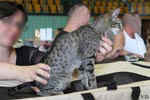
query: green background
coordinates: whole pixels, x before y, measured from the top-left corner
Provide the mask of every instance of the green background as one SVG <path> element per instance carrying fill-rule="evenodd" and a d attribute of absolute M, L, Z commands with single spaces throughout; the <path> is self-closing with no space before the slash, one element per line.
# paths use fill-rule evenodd
<path fill-rule="evenodd" d="M 64 27 L 66 24 L 67 20 L 67 16 L 53 16 L 41 15 L 37 16 L 33 15 L 30 15 L 27 23 L 25 28 L 24 29 L 24 30 L 21 36 L 21 39 L 25 40 L 28 39 L 33 39 L 35 31 L 35 29 L 46 28 L 52 28 L 53 30 L 53 31 L 57 29 L 58 28 Z"/>

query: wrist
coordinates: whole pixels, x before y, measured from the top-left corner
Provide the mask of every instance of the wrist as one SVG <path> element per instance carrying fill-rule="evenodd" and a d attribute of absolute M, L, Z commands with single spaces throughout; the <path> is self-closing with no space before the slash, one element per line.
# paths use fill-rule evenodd
<path fill-rule="evenodd" d="M 22 82 L 23 82 L 23 76 L 24 72 L 23 71 L 23 67 L 17 66 L 16 67 L 14 72 L 15 72 L 14 76 L 15 74 L 14 78 L 15 76 L 15 80 Z"/>

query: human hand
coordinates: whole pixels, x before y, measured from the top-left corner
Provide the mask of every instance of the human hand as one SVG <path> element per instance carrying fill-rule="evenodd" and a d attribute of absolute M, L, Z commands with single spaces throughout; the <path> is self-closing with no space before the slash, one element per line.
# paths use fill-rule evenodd
<path fill-rule="evenodd" d="M 106 37 L 104 37 L 106 36 L 102 37 L 102 40 L 99 47 L 97 52 L 96 53 L 96 61 L 99 62 L 107 58 L 105 57 L 108 53 L 112 51 L 112 41 Z"/>
<path fill-rule="evenodd" d="M 45 85 L 46 83 L 47 85 L 47 81 L 46 78 L 47 80 L 50 76 L 49 75 L 50 67 L 48 65 L 42 64 L 35 64 L 37 65 L 27 66 L 29 67 L 26 66 L 17 68 L 19 69 L 18 73 L 19 72 L 18 80 L 22 82 L 22 83 L 27 82 L 36 81 L 41 83 Z M 41 76 L 43 77 L 40 77 Z"/>
<path fill-rule="evenodd" d="M 121 48 L 117 48 L 115 49 L 114 49 L 108 54 L 106 56 L 107 59 L 113 59 L 121 55 L 120 54 L 120 53 L 122 49 Z"/>

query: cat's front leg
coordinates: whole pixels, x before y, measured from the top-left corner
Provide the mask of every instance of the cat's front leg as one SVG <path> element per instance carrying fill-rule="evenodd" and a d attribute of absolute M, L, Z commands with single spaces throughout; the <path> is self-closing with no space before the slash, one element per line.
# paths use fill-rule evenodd
<path fill-rule="evenodd" d="M 81 72 L 80 71 L 81 78 L 82 76 L 81 82 L 84 86 L 86 89 L 92 89 L 97 88 L 96 77 L 94 73 L 94 69 L 95 59 L 89 58 L 91 59 L 88 59 L 84 60 L 81 66 L 80 70 Z"/>
<path fill-rule="evenodd" d="M 71 74 L 68 74 L 64 72 L 65 73 L 59 73 L 51 75 L 49 81 L 48 79 L 48 84 L 44 86 L 45 85 L 39 85 L 40 90 L 41 91 L 37 94 L 41 96 L 52 95 L 56 95 L 63 94 L 63 90 L 65 90 L 69 85 L 72 79 L 72 78 Z"/>

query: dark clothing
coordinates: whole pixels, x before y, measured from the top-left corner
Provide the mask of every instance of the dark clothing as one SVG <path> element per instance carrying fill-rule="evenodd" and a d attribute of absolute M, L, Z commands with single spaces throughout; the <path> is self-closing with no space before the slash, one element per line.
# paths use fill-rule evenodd
<path fill-rule="evenodd" d="M 45 54 L 44 52 L 41 52 L 36 48 L 24 46 L 20 48 L 16 48 L 16 57 L 17 57 L 16 61 L 16 65 L 21 65 L 19 66 L 24 65 L 33 65 L 39 63 L 43 56 L 44 58 Z"/>

